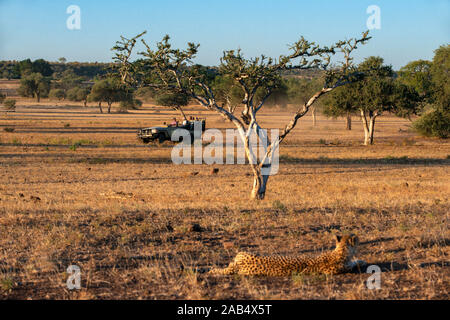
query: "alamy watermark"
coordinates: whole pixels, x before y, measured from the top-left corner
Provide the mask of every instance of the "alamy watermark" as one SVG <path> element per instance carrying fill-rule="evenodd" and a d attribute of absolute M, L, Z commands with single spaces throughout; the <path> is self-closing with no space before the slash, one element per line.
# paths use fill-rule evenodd
<path fill-rule="evenodd" d="M 69 276 L 66 282 L 67 288 L 70 290 L 78 289 L 77 290 L 81 289 L 81 270 L 79 266 L 75 265 L 70 265 L 67 269 L 66 271 Z"/>
<path fill-rule="evenodd" d="M 71 15 L 66 19 L 66 25 L 69 30 L 80 30 L 81 28 L 81 10 L 79 6 L 77 5 L 71 5 L 67 7 L 66 12 L 66 13 Z"/>
<path fill-rule="evenodd" d="M 366 273 L 368 273 L 373 274 L 366 280 L 366 285 L 369 290 L 377 289 L 381 289 L 381 269 L 379 266 L 375 265 L 371 265 L 367 267 Z"/>
<path fill-rule="evenodd" d="M 371 5 L 367 7 L 366 12 L 366 13 L 370 15 L 366 21 L 366 25 L 369 30 L 377 29 L 381 29 L 381 10 L 379 6 L 375 5 Z"/>

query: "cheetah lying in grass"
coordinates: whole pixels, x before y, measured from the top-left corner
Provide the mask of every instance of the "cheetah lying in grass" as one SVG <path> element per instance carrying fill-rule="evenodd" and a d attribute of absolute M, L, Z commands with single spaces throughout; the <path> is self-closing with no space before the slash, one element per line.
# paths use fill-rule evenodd
<path fill-rule="evenodd" d="M 354 235 L 346 235 L 342 236 L 335 236 L 336 243 L 336 247 L 334 251 L 325 253 L 313 258 L 299 257 L 267 256 L 258 256 L 240 251 L 226 269 L 213 269 L 208 273 L 218 275 L 229 275 L 233 274 L 246 275 L 277 276 L 286 276 L 298 273 L 333 274 L 337 274 L 347 272 L 358 266 L 366 265 L 364 261 L 353 261 L 359 242 L 358 238 Z"/>

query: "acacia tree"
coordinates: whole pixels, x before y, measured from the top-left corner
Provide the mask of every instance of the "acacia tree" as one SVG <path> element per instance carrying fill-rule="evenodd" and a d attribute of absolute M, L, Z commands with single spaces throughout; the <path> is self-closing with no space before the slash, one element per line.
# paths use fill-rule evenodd
<path fill-rule="evenodd" d="M 233 123 L 237 129 L 245 150 L 245 154 L 253 173 L 253 185 L 251 193 L 251 199 L 263 199 L 272 167 L 274 153 L 281 143 L 296 126 L 300 118 L 304 116 L 315 102 L 323 95 L 343 85 L 359 79 L 359 73 L 353 69 L 351 54 L 359 44 L 363 44 L 370 39 L 367 32 L 363 33 L 361 38 L 354 38 L 344 41 L 340 41 L 329 47 L 323 47 L 308 41 L 302 37 L 290 47 L 291 53 L 274 59 L 263 56 L 251 59 L 246 59 L 240 50 L 225 51 L 223 55 L 219 69 L 219 74 L 229 76 L 240 89 L 243 95 L 241 103 L 242 111 L 240 115 L 236 114 L 236 110 L 229 110 L 219 105 L 214 92 L 204 75 L 197 66 L 187 67 L 198 52 L 199 44 L 189 43 L 186 50 L 172 48 L 169 42 L 169 35 L 164 37 L 154 50 L 142 39 L 146 49 L 142 54 L 144 63 L 134 64 L 128 60 L 137 40 L 143 33 L 131 39 L 121 38 L 113 49 L 117 52 L 115 59 L 119 64 L 118 71 L 123 82 L 132 86 L 153 86 L 186 94 L 207 109 L 216 112 Z M 272 94 L 280 85 L 281 79 L 280 72 L 285 70 L 320 68 L 327 71 L 322 88 L 313 94 L 306 102 L 299 106 L 289 122 L 285 125 L 280 134 L 274 141 L 270 141 L 258 123 L 257 114 L 263 107 Z M 264 156 L 258 160 L 250 144 L 253 135 L 264 142 Z M 146 83 L 139 66 L 145 65 L 152 73 L 157 75 L 158 82 Z M 343 53 L 343 61 L 333 68 L 329 68 L 331 63 L 331 58 L 337 52 Z"/>
<path fill-rule="evenodd" d="M 77 86 L 72 88 L 67 91 L 67 99 L 68 99 L 72 101 L 83 101 L 85 108 L 87 105 L 87 104 L 89 93 L 89 89 L 80 87 Z"/>
<path fill-rule="evenodd" d="M 354 96 L 357 92 L 351 89 L 349 84 L 349 86 L 343 87 L 337 89 L 328 96 L 324 101 L 324 106 L 323 112 L 326 116 L 334 118 L 342 117 L 346 117 L 346 130 L 352 130 L 352 124 L 351 120 L 352 114 L 356 113 L 355 100 Z"/>
<path fill-rule="evenodd" d="M 376 118 L 384 112 L 392 112 L 398 116 L 405 117 L 418 112 L 420 104 L 422 100 L 414 87 L 406 85 L 394 79 L 394 73 L 391 66 L 383 65 L 383 59 L 380 57 L 369 57 L 362 62 L 357 68 L 364 77 L 361 81 L 352 83 L 333 92 L 328 98 L 325 103 L 327 106 L 325 113 L 331 115 L 341 115 L 347 113 L 360 112 L 364 131 L 364 145 L 372 145 L 374 140 L 375 124 Z"/>
<path fill-rule="evenodd" d="M 120 82 L 114 78 L 107 78 L 95 82 L 88 97 L 88 101 L 94 101 L 99 102 L 99 109 L 102 114 L 103 112 L 101 105 L 102 102 L 106 102 L 108 106 L 107 112 L 110 113 L 112 104 L 114 102 L 119 102 L 124 100 L 128 100 L 130 93 L 125 85 Z"/>
<path fill-rule="evenodd" d="M 159 105 L 170 107 L 177 111 L 179 111 L 182 115 L 185 121 L 187 119 L 182 107 L 188 105 L 189 101 L 190 100 L 188 95 L 183 93 L 180 93 L 166 92 L 157 96 L 156 101 Z"/>
<path fill-rule="evenodd" d="M 20 80 L 19 94 L 23 96 L 35 97 L 39 103 L 41 97 L 45 97 L 48 95 L 50 88 L 50 80 L 42 75 L 41 73 L 31 73 Z"/>
<path fill-rule="evenodd" d="M 432 66 L 432 62 L 425 60 L 418 60 L 410 62 L 403 67 L 399 71 L 399 81 L 404 84 L 413 87 L 417 92 L 423 101 L 423 102 L 428 103 L 432 102 L 433 90 L 432 71 L 431 73 Z"/>

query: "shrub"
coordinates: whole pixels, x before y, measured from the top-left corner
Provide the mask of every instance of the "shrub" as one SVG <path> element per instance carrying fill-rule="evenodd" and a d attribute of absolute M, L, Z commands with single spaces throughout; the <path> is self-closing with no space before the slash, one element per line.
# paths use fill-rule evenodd
<path fill-rule="evenodd" d="M 65 93 L 63 89 L 51 89 L 49 93 L 49 98 L 54 99 L 56 99 L 61 100 L 65 98 Z"/>
<path fill-rule="evenodd" d="M 6 97 L 7 96 L 1 93 L 0 94 L 0 103 L 4 103 L 2 102 L 4 101 Z"/>
<path fill-rule="evenodd" d="M 413 126 L 416 131 L 422 135 L 426 136 L 430 136 L 442 138 L 448 138 L 450 135 L 450 111 L 438 108 L 421 116 L 420 118 L 413 123 Z"/>
<path fill-rule="evenodd" d="M 9 110 L 14 111 L 16 106 L 16 100 L 14 99 L 5 99 L 3 102 L 3 104 L 7 110 Z"/>
<path fill-rule="evenodd" d="M 120 102 L 119 108 L 122 112 L 123 111 L 131 109 L 136 109 L 141 106 L 142 106 L 142 101 L 138 99 L 128 99 L 130 100 L 125 100 Z"/>
<path fill-rule="evenodd" d="M 87 101 L 87 97 L 89 93 L 89 90 L 85 88 L 77 87 L 73 87 L 67 91 L 67 99 L 71 101 L 84 101 L 86 106 Z"/>

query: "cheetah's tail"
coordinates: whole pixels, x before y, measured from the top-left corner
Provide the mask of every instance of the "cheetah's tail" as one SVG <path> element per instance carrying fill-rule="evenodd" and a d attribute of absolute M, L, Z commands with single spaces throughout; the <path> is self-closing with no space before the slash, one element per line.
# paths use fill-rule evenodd
<path fill-rule="evenodd" d="M 235 264 L 231 262 L 227 268 L 213 268 L 207 273 L 214 275 L 231 275 L 236 273 L 236 271 Z"/>

